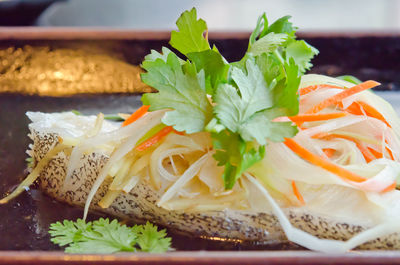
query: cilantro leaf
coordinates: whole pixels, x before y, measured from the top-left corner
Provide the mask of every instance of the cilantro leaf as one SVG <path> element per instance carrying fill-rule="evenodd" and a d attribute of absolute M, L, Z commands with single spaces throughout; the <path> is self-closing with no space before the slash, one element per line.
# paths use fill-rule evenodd
<path fill-rule="evenodd" d="M 138 235 L 137 243 L 142 251 L 157 253 L 161 253 L 166 251 L 170 248 L 171 238 L 166 237 L 166 231 L 165 229 L 158 231 L 157 227 L 149 222 L 145 223 L 147 224 L 141 226 L 137 226 Z"/>
<path fill-rule="evenodd" d="M 86 222 L 80 219 L 75 222 L 66 220 L 51 224 L 49 232 L 52 237 L 50 241 L 61 246 L 67 246 L 65 251 L 69 253 L 100 253 L 104 254 L 108 253 L 141 251 L 152 252 L 166 252 L 170 247 L 170 243 L 171 239 L 167 237 L 165 230 L 157 231 L 157 227 L 149 223 L 143 226 L 139 225 L 131 228 L 124 225 L 119 224 L 117 220 L 109 221 L 110 220 L 101 218 L 93 222 Z M 147 241 L 147 245 L 142 243 Z"/>
<path fill-rule="evenodd" d="M 257 23 L 255 28 L 251 34 L 249 40 L 249 45 L 248 50 L 253 45 L 260 36 L 260 35 L 264 36 L 266 31 L 268 30 L 268 21 L 265 13 L 264 13 L 258 18 Z M 264 33 L 262 32 L 265 31 Z"/>
<path fill-rule="evenodd" d="M 192 8 L 192 10 L 184 12 L 177 21 L 176 24 L 178 27 L 179 31 L 172 31 L 170 43 L 172 47 L 173 47 L 185 55 L 192 52 L 198 52 L 206 50 L 210 48 L 208 41 L 203 34 L 207 29 L 207 25 L 205 21 L 201 19 L 197 20 L 197 13 L 195 8 Z"/>
<path fill-rule="evenodd" d="M 298 28 L 292 26 L 294 25 L 288 20 L 292 17 L 290 16 L 285 16 L 281 18 L 280 18 L 274 22 L 274 23 L 269 26 L 267 31 L 265 32 L 268 33 L 272 32 L 279 33 L 285 33 L 289 36 L 292 37 L 294 36 L 297 29 Z"/>
<path fill-rule="evenodd" d="M 260 55 L 260 54 L 274 51 L 276 49 L 286 41 L 288 36 L 287 34 L 277 33 L 271 32 L 259 39 L 250 47 L 249 52 L 253 54 L 254 55 Z"/>
<path fill-rule="evenodd" d="M 300 83 L 301 79 L 298 73 L 298 67 L 295 63 L 292 57 L 288 63 L 284 63 L 284 69 L 286 76 L 285 78 L 280 80 L 274 89 L 274 100 L 275 104 L 274 107 L 283 111 L 280 116 L 290 116 L 297 115 L 299 110 L 299 97 L 297 93 Z"/>
<path fill-rule="evenodd" d="M 271 92 L 268 88 L 260 70 L 253 60 L 248 60 L 246 63 L 247 74 L 238 68 L 233 67 L 232 74 L 232 79 L 238 87 L 238 90 L 230 84 L 221 84 L 216 93 L 215 100 L 216 103 L 215 110 L 216 115 L 224 126 L 234 133 L 238 133 L 247 141 L 252 141 L 254 137 L 245 132 L 246 123 L 255 113 L 270 107 L 273 105 Z M 257 141 L 261 144 L 265 144 L 266 140 L 258 137 Z"/>
<path fill-rule="evenodd" d="M 210 78 L 211 88 L 212 90 L 207 91 L 210 95 L 214 94 L 214 89 L 219 82 L 226 81 L 228 73 L 230 66 L 219 52 L 214 50 L 206 50 L 199 52 L 195 52 L 187 54 L 187 57 L 195 64 L 198 71 L 204 68 L 205 75 Z"/>
<path fill-rule="evenodd" d="M 154 61 L 144 61 L 142 66 L 147 72 L 142 75 L 142 81 L 147 84 L 157 89 L 160 93 L 147 93 L 142 96 L 143 104 L 151 106 L 150 111 L 165 109 L 174 109 L 165 114 L 162 120 L 164 124 L 172 126 L 179 131 L 184 131 L 191 133 L 202 131 L 204 127 L 210 120 L 212 116 L 212 106 L 208 100 L 205 88 L 205 81 L 204 70 L 197 73 L 194 65 L 188 62 L 182 66 L 178 57 L 173 53 L 169 53 L 166 62 L 159 58 Z"/>
<path fill-rule="evenodd" d="M 360 84 L 361 82 L 362 84 L 362 81 L 356 77 L 351 75 L 344 75 L 340 76 L 336 77 L 336 78 L 352 83 L 356 85 Z"/>
<path fill-rule="evenodd" d="M 273 122 L 272 120 L 277 117 L 285 116 L 283 113 L 276 109 L 270 109 L 257 113 L 250 119 L 246 123 L 241 133 L 244 139 L 252 137 L 258 141 L 261 141 L 266 139 L 270 140 L 274 142 L 280 142 L 284 141 L 284 138 L 290 138 L 296 135 L 298 131 L 296 126 L 293 126 L 291 122 Z"/>
<path fill-rule="evenodd" d="M 318 50 L 313 47 L 302 40 L 298 41 L 295 41 L 289 44 L 286 49 L 286 59 L 288 63 L 290 58 L 293 58 L 295 63 L 299 68 L 299 73 L 303 73 L 307 70 L 309 70 L 312 66 L 313 65 L 309 62 L 313 57 L 319 53 Z"/>
<path fill-rule="evenodd" d="M 87 230 L 91 226 L 91 222 L 87 223 L 80 219 L 75 222 L 70 221 L 65 219 L 61 224 L 61 222 L 57 222 L 50 225 L 50 229 L 49 232 L 52 237 L 51 240 L 54 243 L 63 246 L 73 243 L 73 242 L 81 239 L 83 231 Z"/>
<path fill-rule="evenodd" d="M 163 116 L 162 122 L 180 131 L 184 130 L 188 133 L 206 131 L 211 133 L 216 152 L 214 156 L 220 166 L 226 167 L 223 176 L 226 189 L 232 188 L 238 178 L 250 167 L 264 156 L 265 146 L 269 141 L 278 142 L 287 137 L 293 137 L 298 129 L 289 122 L 273 122 L 276 117 L 297 115 L 299 108 L 299 102 L 297 92 L 302 74 L 312 66 L 311 60 L 319 51 L 302 40 L 296 40 L 296 27 L 289 21 L 290 16 L 281 17 L 270 25 L 264 12 L 258 19 L 256 26 L 249 39 L 248 50 L 242 59 L 236 62 L 228 63 L 215 46 L 211 49 L 206 36 L 207 26 L 203 20 L 197 18 L 196 10 L 192 9 L 183 13 L 177 22 L 178 31 L 172 31 L 170 44 L 188 58 L 185 62 L 167 48 L 163 48 L 162 53 L 154 51 L 144 59 L 143 68 L 148 72 L 142 75 L 142 81 L 160 91 L 156 94 L 145 94 L 142 98 L 143 103 L 151 106 L 149 110 L 172 109 Z"/>
<path fill-rule="evenodd" d="M 216 151 L 214 157 L 218 163 L 219 166 L 224 166 L 225 168 L 223 175 L 225 189 L 232 189 L 235 183 L 246 170 L 259 161 L 264 157 L 265 151 L 265 146 L 260 146 L 257 150 L 251 147 L 249 148 L 245 141 L 244 142 L 238 134 L 232 133 L 227 130 L 221 131 L 223 132 L 213 134 L 213 144 Z"/>
<path fill-rule="evenodd" d="M 155 61 L 158 59 L 160 59 L 166 62 L 170 53 L 172 53 L 173 52 L 169 49 L 165 47 L 162 47 L 162 52 L 160 53 L 155 50 L 151 50 L 151 53 L 145 56 L 145 61 Z M 179 60 L 182 62 L 183 64 L 183 60 Z"/>

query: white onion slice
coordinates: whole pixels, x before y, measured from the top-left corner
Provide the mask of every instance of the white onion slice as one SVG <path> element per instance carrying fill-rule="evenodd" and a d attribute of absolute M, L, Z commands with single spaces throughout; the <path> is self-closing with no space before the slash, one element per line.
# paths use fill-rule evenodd
<path fill-rule="evenodd" d="M 210 154 L 206 153 L 188 168 L 175 182 L 161 197 L 157 203 L 157 204 L 160 208 L 165 202 L 169 200 L 190 180 L 198 173 Z"/>
<path fill-rule="evenodd" d="M 100 172 L 89 193 L 85 204 L 84 213 L 84 219 L 86 219 L 90 204 L 95 194 L 106 177 L 113 164 L 119 160 L 134 148 L 139 139 L 144 136 L 147 132 L 149 130 L 158 124 L 161 123 L 161 119 L 164 112 L 150 112 L 144 117 L 125 127 L 124 127 L 116 131 L 121 131 L 127 127 L 132 134 L 132 135 L 125 140 L 118 149 L 116 149 L 110 158 Z"/>
<path fill-rule="evenodd" d="M 327 239 L 321 239 L 297 228 L 293 227 L 288 218 L 269 193 L 256 179 L 249 174 L 245 173 L 246 178 L 261 191 L 265 198 L 271 206 L 273 214 L 277 217 L 280 224 L 286 236 L 290 241 L 307 248 L 313 250 L 328 253 L 344 253 L 364 243 L 374 239 L 388 235 L 397 231 L 400 229 L 400 218 L 393 219 L 361 232 L 347 241 L 342 241 Z"/>

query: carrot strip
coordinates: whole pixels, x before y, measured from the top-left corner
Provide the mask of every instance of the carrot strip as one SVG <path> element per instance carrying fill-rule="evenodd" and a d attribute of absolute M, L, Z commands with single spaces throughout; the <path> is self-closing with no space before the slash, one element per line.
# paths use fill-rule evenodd
<path fill-rule="evenodd" d="M 179 135 L 185 135 L 185 131 L 178 131 L 174 129 L 174 133 L 178 134 Z"/>
<path fill-rule="evenodd" d="M 345 169 L 318 156 L 310 152 L 292 139 L 286 138 L 284 144 L 295 153 L 300 157 L 312 164 L 320 167 L 334 174 L 347 181 L 362 182 L 366 180 L 365 178 Z"/>
<path fill-rule="evenodd" d="M 307 111 L 306 114 L 309 114 L 316 113 L 322 110 L 331 105 L 336 104 L 341 101 L 345 98 L 363 91 L 374 87 L 380 85 L 378 82 L 370 80 L 354 86 L 350 88 L 344 90 L 344 91 L 324 100 Z"/>
<path fill-rule="evenodd" d="M 336 86 L 334 85 L 324 84 L 321 84 L 317 85 L 313 85 L 302 88 L 299 89 L 298 93 L 300 96 L 305 95 L 313 91 L 317 90 L 321 88 L 336 88 L 343 89 L 343 87 Z"/>
<path fill-rule="evenodd" d="M 336 138 L 340 138 L 348 140 L 354 142 L 364 157 L 367 163 L 371 162 L 371 161 L 376 159 L 376 158 L 364 144 L 358 140 L 350 136 L 337 134 L 328 134 L 330 135 L 325 135 L 322 137 L 320 138 L 325 138 L 323 139 L 328 140 Z"/>
<path fill-rule="evenodd" d="M 128 125 L 134 122 L 140 118 L 147 113 L 148 110 L 150 106 L 148 105 L 144 105 L 141 107 L 132 114 L 129 118 L 124 121 L 122 125 L 123 127 Z"/>
<path fill-rule="evenodd" d="M 356 115 L 364 115 L 364 113 L 368 116 L 371 117 L 375 118 L 382 121 L 383 122 L 389 127 L 391 127 L 390 125 L 382 115 L 382 114 L 378 112 L 375 108 L 368 104 L 364 102 L 360 101 L 355 101 L 357 102 L 353 102 L 348 108 L 344 109 L 349 113 Z"/>
<path fill-rule="evenodd" d="M 367 147 L 370 152 L 378 159 L 383 157 L 383 154 L 380 152 L 375 150 L 375 149 L 368 147 Z"/>
<path fill-rule="evenodd" d="M 331 158 L 334 154 L 336 151 L 335 149 L 328 148 L 324 148 L 326 149 L 323 149 L 323 151 L 328 158 Z"/>
<path fill-rule="evenodd" d="M 319 132 L 321 133 L 317 133 L 312 136 L 310 137 L 314 139 L 323 138 L 329 136 L 330 134 L 326 132 Z"/>
<path fill-rule="evenodd" d="M 368 163 L 376 159 L 376 158 L 365 145 L 359 142 L 355 144 L 357 145 L 357 146 L 359 150 L 360 150 L 366 161 Z"/>
<path fill-rule="evenodd" d="M 295 195 L 301 204 L 301 205 L 305 205 L 305 202 L 303 197 L 299 191 L 295 182 L 296 181 L 291 180 L 293 181 L 291 183 L 294 195 Z"/>
<path fill-rule="evenodd" d="M 395 189 L 397 184 L 395 180 L 394 182 L 383 190 L 380 192 L 383 193 L 388 192 L 393 190 Z"/>
<path fill-rule="evenodd" d="M 334 112 L 336 113 L 318 114 L 307 114 L 299 115 L 288 117 L 290 120 L 297 124 L 298 123 L 302 124 L 304 122 L 321 121 L 339 118 L 348 115 L 344 112 Z"/>
<path fill-rule="evenodd" d="M 172 128 L 172 126 L 167 126 L 162 129 L 154 135 L 136 147 L 136 150 L 139 151 L 143 151 L 157 143 L 163 138 L 175 129 Z"/>
<path fill-rule="evenodd" d="M 393 160 L 394 162 L 394 157 L 392 152 L 389 148 L 385 147 L 385 148 L 389 155 L 392 161 Z"/>

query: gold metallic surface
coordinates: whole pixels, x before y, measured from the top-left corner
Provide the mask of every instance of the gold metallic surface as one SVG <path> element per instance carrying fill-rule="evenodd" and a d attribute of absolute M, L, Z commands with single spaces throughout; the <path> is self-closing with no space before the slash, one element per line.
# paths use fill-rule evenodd
<path fill-rule="evenodd" d="M 18 48 L 10 47 L 6 49 L 0 49 L 0 94 L 4 92 L 46 96 L 65 96 L 86 93 L 137 93 L 150 92 L 151 88 L 144 84 L 140 80 L 140 75 L 143 71 L 140 67 L 131 65 L 122 60 L 104 53 L 94 51 L 92 52 L 81 49 L 67 49 L 63 48 L 55 49 L 50 49 L 47 47 L 34 47 L 26 46 L 23 48 Z"/>

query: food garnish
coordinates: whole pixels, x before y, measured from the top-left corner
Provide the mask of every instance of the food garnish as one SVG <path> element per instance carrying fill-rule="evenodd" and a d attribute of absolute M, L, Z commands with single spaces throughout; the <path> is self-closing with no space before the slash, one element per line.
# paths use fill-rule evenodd
<path fill-rule="evenodd" d="M 51 223 L 49 232 L 53 243 L 65 248 L 65 252 L 70 253 L 99 253 L 103 254 L 119 252 L 135 252 L 139 251 L 144 252 L 160 253 L 165 252 L 171 249 L 171 238 L 166 237 L 166 230 L 158 230 L 158 227 L 148 222 L 144 225 L 137 225 L 130 227 L 121 224 L 115 219 L 111 221 L 107 218 L 102 218 L 91 222 L 86 222 L 80 218 L 75 221 L 64 220 L 63 222 Z"/>
<path fill-rule="evenodd" d="M 178 31 L 172 31 L 170 45 L 187 57 L 183 60 L 165 46 L 161 53 L 154 51 L 146 57 L 141 66 L 148 72 L 141 75 L 143 82 L 157 89 L 159 93 L 148 93 L 142 96 L 143 105 L 150 105 L 149 111 L 172 109 L 162 117 L 162 122 L 178 131 L 183 131 L 190 134 L 204 131 L 211 132 L 214 147 L 216 151 L 214 158 L 218 161 L 218 165 L 225 167 L 223 176 L 225 188 L 230 190 L 244 171 L 263 158 L 267 141 L 281 142 L 286 137 L 293 137 L 298 129 L 289 122 L 274 122 L 275 117 L 292 116 L 298 113 L 299 105 L 297 93 L 301 75 L 313 65 L 309 62 L 319 51 L 302 40 L 297 40 L 295 34 L 296 29 L 289 20 L 289 16 L 283 17 L 269 25 L 265 13 L 258 19 L 256 27 L 251 35 L 247 52 L 240 61 L 229 63 L 220 53 L 217 47 L 209 44 L 207 37 L 207 24 L 201 19 L 197 19 L 196 8 L 183 13 L 177 22 Z"/>
<path fill-rule="evenodd" d="M 37 163 L 35 168 L 16 190 L 0 202 L 4 203 L 15 197 L 40 176 L 42 188 L 50 195 L 66 202 L 84 207 L 84 220 L 90 207 L 113 215 L 150 220 L 161 225 L 192 234 L 241 240 L 280 242 L 290 241 L 313 250 L 328 252 L 344 252 L 359 246 L 367 249 L 384 248 L 399 249 L 400 213 L 400 193 L 396 188 L 400 180 L 400 120 L 390 104 L 368 90 L 379 85 L 375 80 L 362 82 L 351 76 L 337 78 L 305 73 L 312 65 L 310 61 L 319 51 L 295 36 L 296 29 L 286 15 L 270 25 L 264 13 L 258 20 L 243 58 L 236 62 L 228 62 L 216 47 L 209 43 L 206 22 L 197 18 L 196 9 L 183 13 L 177 22 L 178 30 L 172 32 L 170 43 L 177 53 L 165 47 L 159 52 L 152 50 L 141 65 L 147 72 L 142 74 L 142 81 L 159 92 L 144 94 L 142 98 L 143 106 L 129 116 L 123 115 L 125 121 L 121 124 L 106 121 L 102 113 L 96 117 L 62 113 L 46 114 L 29 112 L 31 137 L 34 142 L 29 152 Z"/>

